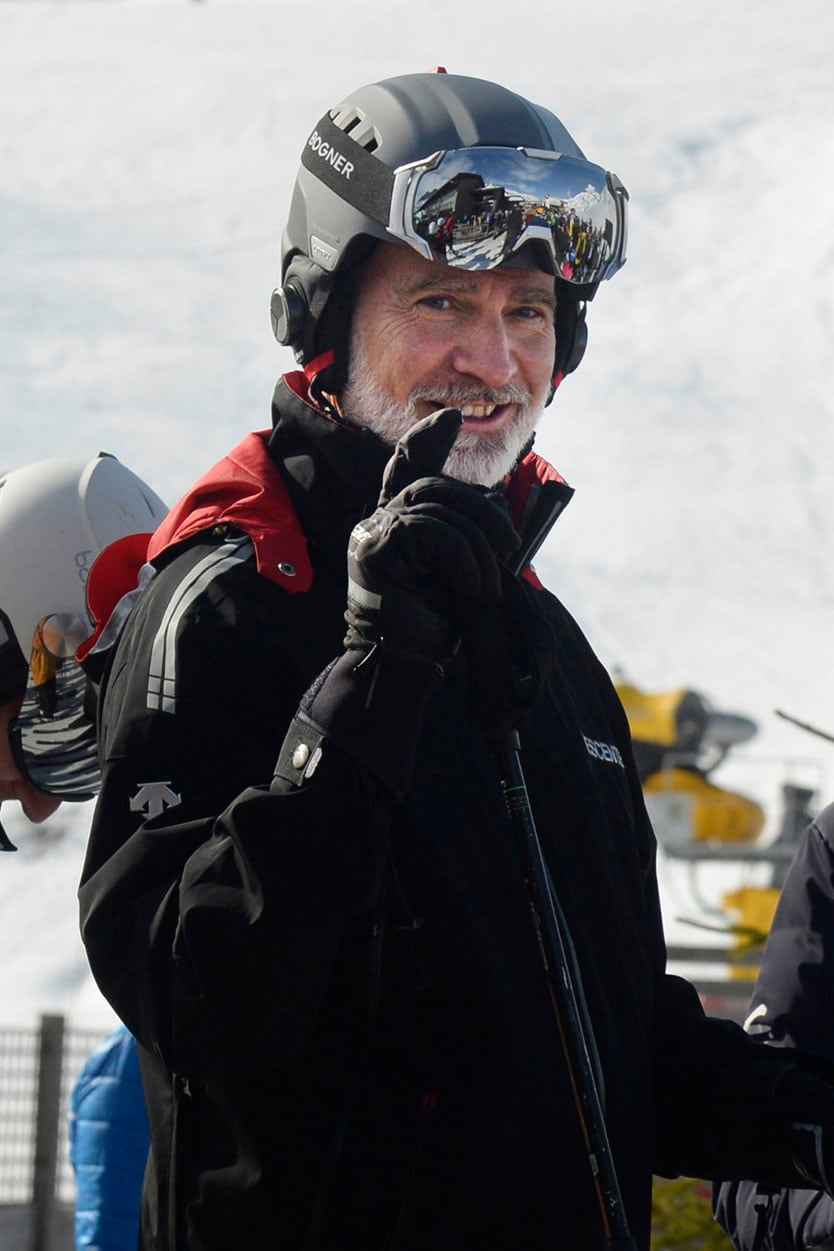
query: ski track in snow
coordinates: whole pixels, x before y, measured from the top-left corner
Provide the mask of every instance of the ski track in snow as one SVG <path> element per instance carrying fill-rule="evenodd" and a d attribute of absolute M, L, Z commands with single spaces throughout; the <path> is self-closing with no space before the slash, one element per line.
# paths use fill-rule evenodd
<path fill-rule="evenodd" d="M 834 749 L 773 717 L 775 707 L 834 730 L 832 514 L 828 481 L 834 411 L 834 246 L 831 241 L 834 10 L 827 0 L 799 0 L 789 14 L 773 0 L 695 0 L 674 8 L 665 0 L 595 0 L 562 17 L 524 0 L 511 11 L 426 0 L 419 17 L 400 0 L 320 5 L 312 29 L 306 9 L 249 0 L 2 0 L 0 9 L 0 252 L 3 298 L 0 308 L 0 462 L 9 467 L 50 455 L 114 452 L 171 502 L 248 429 L 269 425 L 271 385 L 292 360 L 270 337 L 267 299 L 277 276 L 278 239 L 302 142 L 319 115 L 359 82 L 436 65 L 504 82 L 555 109 L 593 159 L 619 172 L 632 196 L 630 262 L 591 306 L 589 355 L 546 416 L 538 443 L 578 490 L 537 561 L 540 574 L 575 614 L 606 664 L 649 690 L 689 686 L 759 721 L 761 732 L 725 776 L 773 806 L 784 778 L 812 779 L 822 803 L 834 798 Z M 85 970 L 75 916 L 75 891 L 90 808 L 66 808 L 37 836 L 6 810 L 2 817 L 22 850 L 0 862 L 1 1019 L 26 1024 L 38 1011 L 61 1010 L 92 1026 L 112 1019 Z M 678 881 L 669 886 L 671 913 L 681 911 Z M 67 840 L 53 845 L 49 829 L 70 829 Z"/>

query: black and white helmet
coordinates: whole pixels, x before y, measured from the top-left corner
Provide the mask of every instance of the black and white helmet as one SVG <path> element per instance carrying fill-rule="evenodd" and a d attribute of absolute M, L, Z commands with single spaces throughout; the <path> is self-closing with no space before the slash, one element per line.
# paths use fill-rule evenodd
<path fill-rule="evenodd" d="M 71 800 L 87 799 L 99 788 L 95 730 L 86 677 L 74 655 L 95 628 L 87 604 L 87 580 L 94 561 L 105 548 L 130 535 L 153 532 L 167 513 L 166 505 L 141 479 L 112 456 L 102 453 L 92 459 L 50 459 L 0 474 L 0 703 L 23 697 L 11 730 L 12 744 L 20 771 L 40 792 Z"/>
<path fill-rule="evenodd" d="M 556 115 L 495 83 L 440 71 L 393 78 L 357 89 L 319 121 L 304 146 L 281 251 L 281 286 L 272 294 L 273 333 L 305 366 L 326 351 L 343 352 L 352 303 L 351 276 L 380 240 L 411 246 L 428 259 L 467 269 L 490 269 L 526 250 L 540 267 L 555 274 L 558 288 L 556 382 L 579 363 L 585 343 L 584 310 L 602 280 L 611 277 L 625 262 L 628 195 L 618 177 L 589 162 Z"/>

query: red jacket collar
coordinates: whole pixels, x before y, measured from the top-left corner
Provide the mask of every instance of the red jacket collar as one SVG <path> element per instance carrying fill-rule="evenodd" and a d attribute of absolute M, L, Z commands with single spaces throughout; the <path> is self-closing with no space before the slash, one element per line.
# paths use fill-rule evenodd
<path fill-rule="evenodd" d="M 247 532 L 254 545 L 259 573 L 293 594 L 309 590 L 313 577 L 306 539 L 297 520 L 287 487 L 268 450 L 269 430 L 249 433 L 230 453 L 208 471 L 173 508 L 153 535 L 133 535 L 105 550 L 93 566 L 88 585 L 88 600 L 97 628 L 81 649 L 85 657 L 95 646 L 119 599 L 136 586 L 140 566 L 197 534 L 225 523 Z M 554 468 L 536 453 L 529 453 L 517 466 L 505 487 L 515 525 L 523 532 L 536 501 L 547 491 L 551 497 L 544 520 L 527 546 L 533 554 L 573 492 Z M 308 406 L 320 411 L 313 394 L 316 372 L 330 362 L 322 357 L 305 370 L 285 375 L 287 387 Z M 542 586 L 529 564 L 522 575 L 537 588 Z"/>
<path fill-rule="evenodd" d="M 171 511 L 151 539 L 147 554 L 151 561 L 171 547 L 219 524 L 231 524 L 245 531 L 254 543 L 259 573 L 294 593 L 309 589 L 313 576 L 306 540 L 297 521 L 287 487 L 268 450 L 269 430 L 252 433 L 203 476 Z M 507 483 L 506 491 L 514 522 L 522 529 L 532 501 L 546 484 L 560 485 L 561 506 L 551 511 L 550 523 L 572 493 L 562 477 L 545 459 L 531 452 L 520 462 Z M 321 412 L 315 398 L 316 376 L 330 363 L 330 353 L 311 363 L 306 370 L 286 374 L 284 380 L 290 391 L 310 407 Z M 528 579 L 540 585 L 534 575 Z"/>
<path fill-rule="evenodd" d="M 267 449 L 270 431 L 259 431 L 249 435 L 201 478 L 183 499 L 172 509 L 153 536 L 148 549 L 148 560 L 154 560 L 169 548 L 201 532 L 222 524 L 233 525 L 248 533 L 255 547 L 258 571 L 264 576 L 294 593 L 308 590 L 312 582 L 312 571 L 305 537 L 300 528 L 285 484 Z"/>

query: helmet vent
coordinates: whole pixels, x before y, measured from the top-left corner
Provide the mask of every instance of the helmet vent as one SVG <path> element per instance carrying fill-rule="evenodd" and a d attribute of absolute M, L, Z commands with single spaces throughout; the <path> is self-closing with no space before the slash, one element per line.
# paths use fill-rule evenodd
<path fill-rule="evenodd" d="M 370 153 L 374 152 L 379 147 L 381 140 L 376 128 L 365 120 L 364 114 L 351 105 L 337 110 L 330 116 L 335 126 L 351 137 L 353 141 Z"/>

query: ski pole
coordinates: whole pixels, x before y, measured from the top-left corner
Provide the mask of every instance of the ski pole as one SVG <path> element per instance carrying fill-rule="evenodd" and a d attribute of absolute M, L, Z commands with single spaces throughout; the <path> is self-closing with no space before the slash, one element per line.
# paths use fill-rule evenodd
<path fill-rule="evenodd" d="M 523 868 L 538 943 L 547 978 L 568 1069 L 570 1081 L 605 1230 L 607 1251 L 637 1251 L 630 1233 L 608 1138 L 594 1064 L 597 1057 L 593 1029 L 584 999 L 567 924 L 539 840 L 520 759 L 520 740 L 517 731 L 510 731 L 500 746 L 503 794 Z"/>
<path fill-rule="evenodd" d="M 800 720 L 777 707 L 774 711 L 777 716 L 792 724 L 813 734 L 829 742 L 834 742 L 834 735 L 831 734 L 807 722 Z"/>

